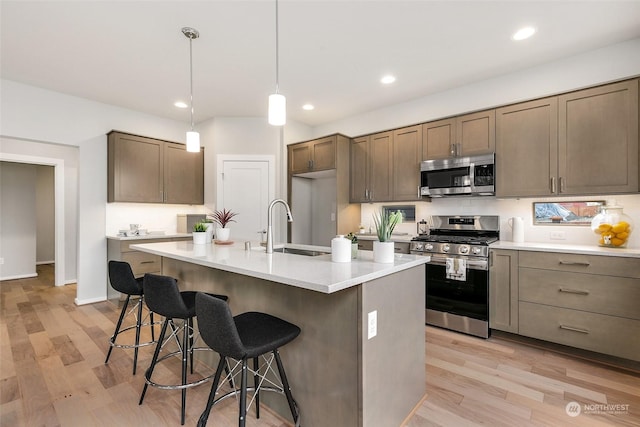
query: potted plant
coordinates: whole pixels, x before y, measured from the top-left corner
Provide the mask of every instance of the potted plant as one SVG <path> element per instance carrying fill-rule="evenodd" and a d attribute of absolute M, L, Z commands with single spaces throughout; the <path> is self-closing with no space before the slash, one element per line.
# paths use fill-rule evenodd
<path fill-rule="evenodd" d="M 390 240 L 393 231 L 396 225 L 402 222 L 402 215 L 400 211 L 390 212 L 386 210 L 382 210 L 381 212 L 373 214 L 373 219 L 377 234 L 378 240 L 373 242 L 374 262 L 385 263 L 392 263 L 394 259 L 394 243 Z"/>
<path fill-rule="evenodd" d="M 229 210 L 224 209 L 220 210 L 217 210 L 209 217 L 220 226 L 216 232 L 216 239 L 220 241 L 225 241 L 229 240 L 230 229 L 226 228 L 227 224 L 231 222 L 237 222 L 232 218 L 239 214 Z"/>
<path fill-rule="evenodd" d="M 206 238 L 208 243 L 212 241 L 213 240 L 214 230 L 215 221 L 207 215 L 201 222 L 204 226 L 205 226 L 207 235 Z"/>
<path fill-rule="evenodd" d="M 193 243 L 196 244 L 206 244 L 207 242 L 207 229 L 204 223 L 200 222 L 194 224 L 193 229 Z"/>
<path fill-rule="evenodd" d="M 350 233 L 345 237 L 350 240 L 351 240 L 351 255 L 352 259 L 356 259 L 357 258 L 358 248 L 358 241 L 357 237 L 354 233 Z"/>

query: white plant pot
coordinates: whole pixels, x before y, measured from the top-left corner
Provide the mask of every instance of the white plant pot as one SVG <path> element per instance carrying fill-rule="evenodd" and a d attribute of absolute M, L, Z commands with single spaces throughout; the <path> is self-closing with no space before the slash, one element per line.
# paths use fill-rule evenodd
<path fill-rule="evenodd" d="M 218 228 L 216 232 L 216 240 L 223 241 L 228 241 L 230 237 L 230 228 Z"/>
<path fill-rule="evenodd" d="M 207 240 L 207 232 L 192 232 L 193 238 L 193 243 L 196 244 L 204 244 L 208 243 Z"/>
<path fill-rule="evenodd" d="M 214 230 L 214 226 L 215 224 L 211 222 L 212 223 L 204 223 L 205 227 L 206 227 L 207 239 L 207 243 L 211 242 L 213 240 Z"/>
<path fill-rule="evenodd" d="M 393 263 L 395 254 L 394 246 L 394 242 L 387 242 L 373 241 L 373 252 L 374 262 L 379 263 Z"/>

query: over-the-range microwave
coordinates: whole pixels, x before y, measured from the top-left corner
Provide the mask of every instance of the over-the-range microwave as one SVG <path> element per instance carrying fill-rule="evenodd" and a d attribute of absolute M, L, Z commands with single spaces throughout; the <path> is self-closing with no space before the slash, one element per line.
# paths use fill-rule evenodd
<path fill-rule="evenodd" d="M 466 195 L 475 196 L 490 196 L 495 195 L 495 153 L 465 157 L 458 157 L 421 161 L 421 195 L 433 197 L 458 196 Z"/>

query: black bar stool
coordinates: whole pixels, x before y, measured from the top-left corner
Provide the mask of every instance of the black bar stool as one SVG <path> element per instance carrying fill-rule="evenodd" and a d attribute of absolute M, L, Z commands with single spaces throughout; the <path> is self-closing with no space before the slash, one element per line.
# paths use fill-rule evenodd
<path fill-rule="evenodd" d="M 145 323 L 142 317 L 143 304 L 144 298 L 142 278 L 136 279 L 129 264 L 126 262 L 110 260 L 108 264 L 109 278 L 111 286 L 117 291 L 126 295 L 126 299 L 122 308 L 114 333 L 110 339 L 110 346 L 104 363 L 108 363 L 111 353 L 114 347 L 123 348 L 134 348 L 133 375 L 136 374 L 138 351 L 140 347 L 147 346 L 155 343 L 153 312 L 149 311 L 149 323 Z M 118 335 L 135 327 L 135 340 L 134 344 L 124 344 L 116 342 Z M 148 325 L 151 327 L 151 341 L 140 343 L 140 333 L 141 327 Z M 121 329 L 122 323 L 126 315 L 134 313 L 136 320 L 135 324 Z M 135 306 L 128 313 L 127 311 L 132 296 L 137 296 L 139 297 Z M 137 308 L 137 316 L 135 314 Z"/>
<path fill-rule="evenodd" d="M 150 366 L 145 373 L 145 384 L 138 404 L 142 404 L 149 385 L 160 389 L 171 390 L 182 389 L 181 424 L 184 425 L 185 419 L 186 393 L 187 388 L 197 386 L 211 379 L 212 375 L 187 382 L 188 359 L 190 359 L 190 373 L 193 374 L 193 353 L 197 350 L 210 350 L 206 347 L 195 347 L 196 338 L 193 326 L 193 319 L 196 315 L 195 304 L 196 291 L 180 291 L 175 279 L 171 277 L 151 274 L 145 274 L 143 282 L 143 286 L 146 303 L 150 310 L 165 317 Z M 161 384 L 154 382 L 151 378 L 156 365 L 160 362 L 175 355 L 180 355 L 182 361 L 181 384 Z M 179 350 L 164 355 L 159 359 L 160 352 L 164 344 L 174 338 Z M 222 295 L 206 294 L 224 304 L 228 297 Z M 174 319 L 183 319 L 183 324 L 179 327 L 175 325 Z M 170 337 L 165 338 L 168 327 L 172 327 Z M 182 344 L 179 339 L 179 335 L 182 330 Z"/>
<path fill-rule="evenodd" d="M 198 427 L 204 427 L 207 422 L 212 406 L 222 400 L 234 395 L 240 394 L 239 407 L 239 427 L 246 426 L 247 398 L 247 391 L 253 391 L 253 398 L 249 405 L 255 400 L 256 404 L 256 415 L 259 419 L 259 394 L 261 390 L 279 392 L 286 396 L 295 425 L 300 426 L 300 412 L 292 395 L 278 349 L 296 338 L 301 332 L 299 327 L 286 321 L 268 314 L 256 312 L 247 312 L 233 317 L 229 306 L 223 302 L 206 294 L 198 293 L 196 297 L 196 310 L 198 317 L 198 326 L 204 342 L 221 356 L 206 406 L 198 422 Z M 230 382 L 234 383 L 233 378 L 238 375 L 239 368 L 241 377 L 240 390 L 235 389 L 216 399 L 215 398 L 223 369 L 228 370 L 227 357 L 239 361 L 228 374 Z M 266 378 L 267 373 L 273 372 L 271 365 L 275 359 L 281 384 L 276 384 L 270 379 Z M 247 384 L 247 373 L 249 369 L 254 376 L 254 387 L 249 388 Z M 248 362 L 253 358 L 253 369 L 248 368 Z M 263 358 L 263 365 L 259 366 L 259 357 Z"/>

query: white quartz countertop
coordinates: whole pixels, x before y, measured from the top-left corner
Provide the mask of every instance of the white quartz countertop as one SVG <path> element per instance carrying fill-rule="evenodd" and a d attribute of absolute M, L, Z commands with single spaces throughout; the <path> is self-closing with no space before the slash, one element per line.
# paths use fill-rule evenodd
<path fill-rule="evenodd" d="M 127 241 L 136 240 L 164 239 L 183 238 L 192 237 L 192 233 L 181 233 L 167 234 L 153 233 L 149 233 L 145 235 L 133 236 L 118 236 L 108 235 L 106 239 L 115 240 Z"/>
<path fill-rule="evenodd" d="M 325 293 L 332 293 L 429 262 L 431 257 L 405 254 L 395 254 L 394 263 L 385 264 L 373 262 L 373 252 L 360 250 L 357 258 L 348 263 L 335 263 L 331 261 L 331 255 L 308 256 L 280 253 L 266 254 L 265 249 L 255 242 L 251 250 L 245 250 L 243 242 L 226 245 L 207 244 L 203 245 L 194 245 L 192 241 L 180 241 L 176 242 L 163 242 L 132 245 L 132 249 L 182 261 L 298 287 Z M 287 244 L 286 247 L 331 251 L 326 247 L 296 245 Z"/>
<path fill-rule="evenodd" d="M 507 241 L 499 241 L 490 245 L 490 249 L 504 249 L 528 251 L 551 252 L 570 253 L 574 254 L 593 255 L 614 256 L 623 257 L 640 258 L 640 249 L 632 248 L 612 248 L 602 247 L 595 245 L 578 245 L 545 243 L 525 242 L 519 243 Z"/>

